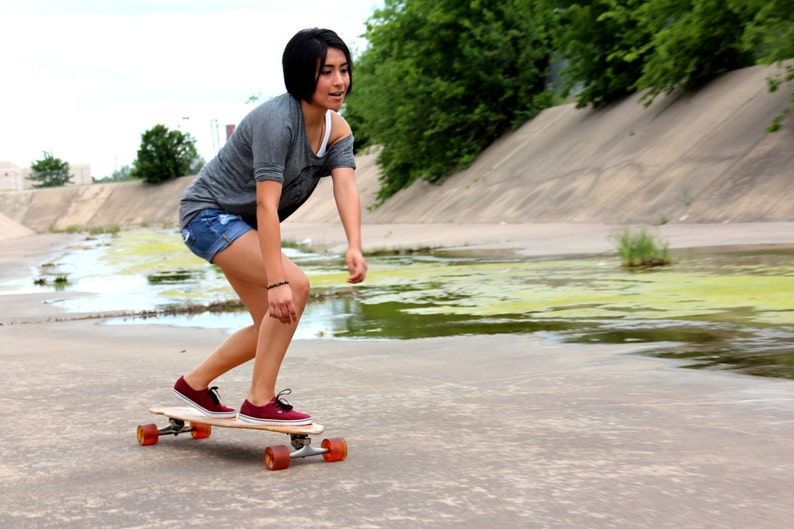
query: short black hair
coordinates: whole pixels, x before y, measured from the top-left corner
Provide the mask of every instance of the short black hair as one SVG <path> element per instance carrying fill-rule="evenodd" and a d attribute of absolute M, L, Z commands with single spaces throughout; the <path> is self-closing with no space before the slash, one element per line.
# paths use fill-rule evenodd
<path fill-rule="evenodd" d="M 334 31 L 328 29 L 313 28 L 302 30 L 295 34 L 285 47 L 282 59 L 284 79 L 287 91 L 297 99 L 310 102 L 315 90 L 319 74 L 318 68 L 325 62 L 328 49 L 333 48 L 341 50 L 345 55 L 348 67 L 349 79 L 347 94 L 351 93 L 353 80 L 352 63 L 350 52 L 346 44 Z"/>

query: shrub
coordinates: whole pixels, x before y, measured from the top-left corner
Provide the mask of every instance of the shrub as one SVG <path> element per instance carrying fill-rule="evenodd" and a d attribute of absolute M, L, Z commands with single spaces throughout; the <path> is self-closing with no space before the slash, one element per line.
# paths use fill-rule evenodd
<path fill-rule="evenodd" d="M 635 230 L 625 228 L 613 235 L 623 266 L 631 268 L 638 267 L 648 267 L 668 265 L 671 263 L 669 256 L 669 244 L 659 239 L 645 228 Z"/>

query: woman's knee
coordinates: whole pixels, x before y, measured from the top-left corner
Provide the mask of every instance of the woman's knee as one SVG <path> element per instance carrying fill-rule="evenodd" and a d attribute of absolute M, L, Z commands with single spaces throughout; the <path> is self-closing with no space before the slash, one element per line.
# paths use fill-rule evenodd
<path fill-rule="evenodd" d="M 308 278 L 301 270 L 292 278 L 290 280 L 290 286 L 292 289 L 294 298 L 304 305 L 308 299 L 310 288 L 310 283 Z"/>

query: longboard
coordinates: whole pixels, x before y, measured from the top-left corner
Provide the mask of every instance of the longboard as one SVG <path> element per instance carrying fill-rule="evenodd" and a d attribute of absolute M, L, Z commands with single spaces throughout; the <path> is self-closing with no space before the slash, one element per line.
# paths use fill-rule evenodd
<path fill-rule="evenodd" d="M 269 431 L 290 435 L 292 450 L 287 445 L 267 446 L 264 453 L 264 465 L 271 470 L 279 470 L 288 468 L 292 459 L 321 455 L 328 462 L 344 460 L 347 456 L 347 444 L 344 438 L 323 439 L 320 449 L 311 445 L 311 436 L 322 434 L 326 430 L 323 426 L 315 423 L 301 426 L 256 424 L 243 421 L 236 418 L 225 418 L 207 417 L 190 407 L 151 407 L 148 412 L 157 415 L 163 415 L 169 419 L 169 425 L 161 429 L 155 424 L 142 424 L 137 427 L 137 438 L 140 446 L 156 445 L 161 435 L 177 435 L 190 432 L 192 438 L 201 439 L 209 437 L 213 427 L 232 428 Z"/>

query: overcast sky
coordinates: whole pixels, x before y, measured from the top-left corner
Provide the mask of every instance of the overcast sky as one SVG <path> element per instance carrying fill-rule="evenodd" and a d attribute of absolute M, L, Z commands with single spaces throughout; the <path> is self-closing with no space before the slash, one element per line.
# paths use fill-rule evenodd
<path fill-rule="evenodd" d="M 143 132 L 159 123 L 188 132 L 197 139 L 198 152 L 208 161 L 214 154 L 213 139 L 217 122 L 220 142 L 225 140 L 225 124 L 235 124 L 253 107 L 245 102 L 254 94 L 264 100 L 285 92 L 280 61 L 284 46 L 294 33 L 309 26 L 333 28 L 354 51 L 363 47 L 364 24 L 383 0 L 346 0 L 339 2 L 306 0 L 19 0 L 0 4 L 0 159 L 25 168 L 47 151 L 71 164 L 90 163 L 95 179 L 110 175 L 114 169 L 133 163 Z"/>

